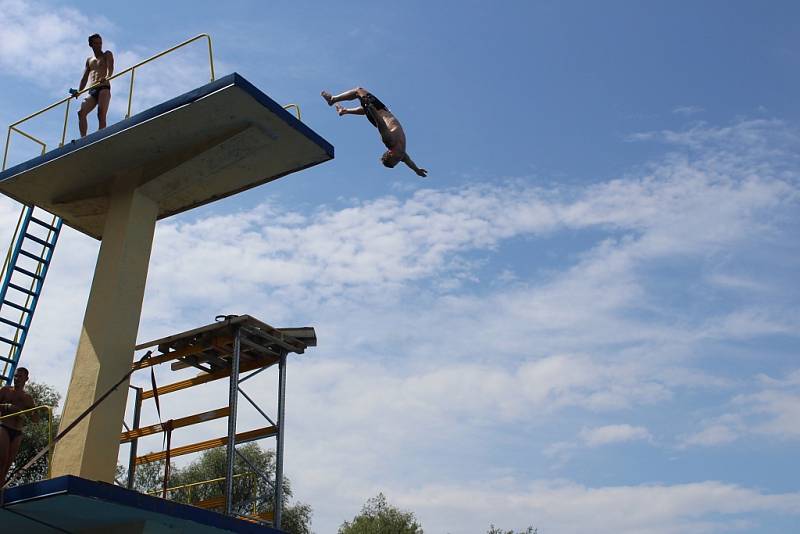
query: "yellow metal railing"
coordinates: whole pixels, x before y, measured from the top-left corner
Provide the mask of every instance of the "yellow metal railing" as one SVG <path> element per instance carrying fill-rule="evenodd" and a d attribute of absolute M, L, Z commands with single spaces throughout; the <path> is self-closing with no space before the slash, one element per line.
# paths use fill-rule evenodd
<path fill-rule="evenodd" d="M 282 107 L 287 110 L 291 109 L 295 109 L 297 119 L 301 121 L 301 113 L 300 108 L 298 104 L 289 104 Z"/>
<path fill-rule="evenodd" d="M 131 75 L 126 118 L 130 118 L 134 88 L 134 82 L 136 69 L 198 40 L 207 39 L 211 82 L 215 79 L 212 44 L 211 37 L 207 34 L 200 34 L 146 59 L 92 86 L 85 88 L 81 91 L 60 100 L 9 125 L 3 156 L 2 170 L 6 169 L 12 131 L 17 133 L 41 146 L 41 155 L 46 154 L 47 144 L 41 140 L 19 128 L 20 125 L 65 103 L 64 121 L 59 146 L 63 146 L 66 137 L 71 99 L 87 92 L 98 85 L 130 73 Z M 19 219 L 0 273 L 0 280 L 3 280 L 9 266 L 14 246 L 18 237 L 20 227 L 25 211 L 23 206 Z M 36 274 L 40 274 L 42 266 L 38 265 Z M 3 374 L 8 368 L 8 362 L 5 363 Z M 14 342 L 18 341 L 18 332 L 14 336 Z M 12 345 L 9 354 L 14 350 Z M 54 223 L 57 216 L 53 216 Z"/>
<path fill-rule="evenodd" d="M 130 78 L 128 102 L 125 118 L 129 118 L 131 115 L 136 69 L 200 39 L 207 39 L 211 82 L 215 80 L 215 73 L 213 59 L 212 41 L 210 35 L 203 33 L 148 58 L 110 77 L 58 101 L 11 124 L 8 129 L 3 158 L 2 171 L 6 168 L 12 131 L 15 132 L 42 146 L 42 155 L 45 154 L 47 146 L 45 142 L 22 130 L 18 126 L 65 103 L 64 119 L 59 147 L 64 145 L 68 126 L 70 105 L 72 100 L 96 87 L 129 73 L 131 74 Z M 285 110 L 294 109 L 297 119 L 301 121 L 301 112 L 298 104 L 289 104 L 284 106 Z"/>
<path fill-rule="evenodd" d="M 174 492 L 180 490 L 187 490 L 187 503 L 192 505 L 192 488 L 199 486 L 225 481 L 225 477 L 218 477 L 220 478 L 211 479 L 203 481 L 185 484 L 167 488 L 167 493 Z M 255 484 L 255 473 L 249 472 L 247 473 L 241 473 L 233 476 L 234 479 L 245 477 L 250 478 L 252 477 Z M 157 490 L 153 490 L 148 492 L 149 495 L 158 495 L 162 493 L 162 488 Z M 252 513 L 254 516 L 257 512 L 257 508 L 254 500 L 252 507 Z"/>
<path fill-rule="evenodd" d="M 12 131 L 24 136 L 42 146 L 42 155 L 46 150 L 46 143 L 27 133 L 18 128 L 19 125 L 63 104 L 66 104 L 61 138 L 59 146 L 63 146 L 66 137 L 67 125 L 69 117 L 70 100 L 98 86 L 131 72 L 130 87 L 126 118 L 130 118 L 134 88 L 135 70 L 140 67 L 191 43 L 200 39 L 207 39 L 211 81 L 215 80 L 212 45 L 211 37 L 207 34 L 203 33 L 172 47 L 138 63 L 96 84 L 82 90 L 21 119 L 9 126 L 3 157 L 3 171 L 6 166 L 11 136 Z"/>
<path fill-rule="evenodd" d="M 43 409 L 47 411 L 48 415 L 48 449 L 49 449 L 47 457 L 47 470 L 48 478 L 51 478 L 51 470 L 53 449 L 52 444 L 52 439 L 53 435 L 52 431 L 53 421 L 53 410 L 52 406 L 43 405 L 35 407 L 3 416 L 0 416 L 0 421 L 10 417 L 15 417 Z"/>

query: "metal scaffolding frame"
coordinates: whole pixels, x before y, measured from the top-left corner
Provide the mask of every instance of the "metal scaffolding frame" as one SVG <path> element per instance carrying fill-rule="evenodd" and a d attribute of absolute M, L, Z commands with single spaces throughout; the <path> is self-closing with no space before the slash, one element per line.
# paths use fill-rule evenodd
<path fill-rule="evenodd" d="M 316 346 L 316 333 L 312 327 L 292 328 L 274 328 L 248 315 L 232 316 L 218 316 L 216 322 L 193 330 L 138 345 L 134 349 L 155 351 L 150 358 L 133 366 L 137 370 L 172 361 L 171 370 L 178 370 L 193 367 L 200 369 L 201 373 L 192 378 L 147 391 L 140 387 L 130 386 L 135 392 L 132 425 L 124 424 L 126 431 L 121 434 L 120 443 L 130 443 L 127 488 L 133 488 L 137 465 L 165 459 L 168 465 L 171 457 L 198 452 L 220 446 L 226 446 L 226 471 L 224 481 L 224 514 L 238 515 L 233 509 L 234 464 L 236 455 L 255 472 L 255 478 L 270 486 L 274 495 L 274 513 L 270 521 L 277 529 L 281 527 L 283 492 L 283 469 L 285 434 L 286 371 L 288 354 L 302 354 L 309 346 Z M 140 426 L 141 408 L 144 400 L 224 378 L 229 378 L 228 406 L 214 410 L 167 421 L 144 427 Z M 228 417 L 227 436 L 170 449 L 169 442 L 165 451 L 137 456 L 138 438 L 159 433 L 170 435 L 173 430 L 222 417 Z M 274 421 L 241 386 L 242 383 L 276 364 L 278 368 L 277 416 Z M 276 440 L 275 479 L 271 480 L 236 449 L 236 445 L 274 436 Z M 265 427 L 237 433 L 237 415 L 240 395 L 270 424 Z M 168 476 L 165 472 L 164 497 L 168 489 Z"/>

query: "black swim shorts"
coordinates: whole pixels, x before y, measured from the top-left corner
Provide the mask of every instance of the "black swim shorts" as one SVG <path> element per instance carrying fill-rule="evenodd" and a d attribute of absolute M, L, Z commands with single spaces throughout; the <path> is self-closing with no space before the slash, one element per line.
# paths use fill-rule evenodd
<path fill-rule="evenodd" d="M 110 86 L 106 85 L 102 86 L 101 86 L 93 88 L 88 91 L 88 95 L 93 98 L 97 99 L 100 92 L 104 90 L 109 90 L 110 92 Z"/>
<path fill-rule="evenodd" d="M 366 113 L 367 119 L 377 128 L 377 116 L 376 112 L 379 110 L 386 110 L 387 108 L 379 99 L 370 93 L 366 93 L 365 95 L 358 97 L 360 102 Z"/>

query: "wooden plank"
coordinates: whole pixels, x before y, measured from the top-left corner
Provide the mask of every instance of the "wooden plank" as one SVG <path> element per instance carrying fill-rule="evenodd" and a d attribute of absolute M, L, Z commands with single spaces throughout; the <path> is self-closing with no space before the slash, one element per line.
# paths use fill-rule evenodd
<path fill-rule="evenodd" d="M 137 370 L 153 366 L 169 361 L 191 355 L 196 354 L 208 349 L 209 346 L 193 345 L 181 349 L 164 354 L 154 356 L 145 361 L 140 363 L 138 362 L 134 363 L 133 368 Z M 212 339 L 212 346 L 216 342 L 222 343 L 226 340 L 233 339 L 226 336 L 220 336 Z"/>
<path fill-rule="evenodd" d="M 262 323 L 263 327 L 259 326 L 255 327 L 248 325 L 242 327 L 242 331 L 254 336 L 267 340 L 269 344 L 277 345 L 286 350 L 297 353 L 302 354 L 307 347 L 303 342 L 284 334 L 278 330 Z"/>
<path fill-rule="evenodd" d="M 170 368 L 174 371 L 194 366 L 195 367 L 203 363 L 209 363 L 212 367 L 216 366 L 219 368 L 229 367 L 230 363 L 218 355 L 205 352 L 204 353 L 190 356 L 186 358 L 171 364 Z M 210 347 L 206 350 L 211 350 L 217 347 Z"/>
<path fill-rule="evenodd" d="M 172 420 L 172 425 L 173 429 L 180 428 L 203 422 L 229 416 L 230 411 L 229 407 L 225 407 Z M 161 423 L 160 423 L 121 433 L 120 443 L 125 443 L 135 439 L 158 433 L 163 431 L 163 427 Z"/>
<path fill-rule="evenodd" d="M 254 515 L 240 516 L 240 519 L 254 523 L 261 521 L 266 521 L 270 522 L 274 521 L 274 513 L 271 511 L 263 511 L 265 512 L 260 512 Z"/>
<path fill-rule="evenodd" d="M 210 498 L 192 503 L 190 504 L 193 506 L 205 509 L 210 509 L 217 508 L 225 506 L 225 495 Z"/>
<path fill-rule="evenodd" d="M 157 391 L 160 396 L 166 394 L 227 377 L 230 375 L 230 369 L 225 369 L 214 372 L 202 374 L 189 379 L 160 387 Z M 240 363 L 240 373 L 242 373 L 255 369 L 275 364 L 279 361 L 277 358 L 262 358 L 257 360 L 242 360 Z M 142 392 L 142 400 L 153 398 L 153 390 L 148 390 Z"/>
<path fill-rule="evenodd" d="M 137 345 L 134 349 L 139 350 L 163 344 L 171 344 L 179 340 L 196 337 L 197 335 L 212 332 L 218 330 L 225 331 L 220 333 L 230 334 L 230 326 L 246 321 L 246 316 L 241 316 L 234 319 L 216 322 L 187 331 L 156 340 L 150 341 Z"/>
<path fill-rule="evenodd" d="M 313 347 L 317 346 L 317 340 L 315 331 L 313 327 L 289 327 L 285 328 L 277 328 L 278 331 L 284 334 L 294 338 L 305 344 L 306 346 Z"/>
<path fill-rule="evenodd" d="M 247 336 L 243 335 L 241 338 L 241 342 L 245 349 L 254 351 L 260 353 L 264 355 L 268 355 L 274 357 L 279 357 L 279 354 L 265 346 L 257 343 L 249 339 Z"/>
<path fill-rule="evenodd" d="M 228 436 L 217 438 L 179 447 L 173 448 L 170 453 L 171 458 L 227 445 L 228 441 Z M 262 428 L 236 434 L 235 440 L 237 444 L 244 443 L 271 436 L 277 434 L 277 427 L 272 426 Z M 166 451 L 162 451 L 144 455 L 136 458 L 136 465 L 158 461 L 166 458 Z"/>

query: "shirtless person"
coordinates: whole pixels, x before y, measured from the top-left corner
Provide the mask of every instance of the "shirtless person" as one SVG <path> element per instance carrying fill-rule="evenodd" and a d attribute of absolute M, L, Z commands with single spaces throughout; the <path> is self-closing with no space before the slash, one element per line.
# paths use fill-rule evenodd
<path fill-rule="evenodd" d="M 383 142 L 388 150 L 382 155 L 381 160 L 386 167 L 392 168 L 402 161 L 420 177 L 427 177 L 427 171 L 417 167 L 406 151 L 406 138 L 402 127 L 397 119 L 385 105 L 373 95 L 363 88 L 356 88 L 334 96 L 324 90 L 321 94 L 329 106 L 336 104 L 336 109 L 340 117 L 347 114 L 364 115 L 378 129 Z M 356 108 L 344 108 L 337 102 L 352 100 L 360 100 L 360 106 Z"/>
<path fill-rule="evenodd" d="M 94 34 L 87 39 L 93 52 L 93 57 L 87 58 L 84 72 L 79 86 L 78 93 L 86 87 L 88 82 L 90 88 L 78 112 L 80 133 L 82 137 L 86 135 L 88 130 L 87 115 L 98 105 L 99 130 L 106 127 L 106 118 L 111 97 L 111 87 L 108 79 L 113 75 L 114 61 L 111 51 L 102 51 L 102 37 L 98 34 Z M 76 92 L 75 98 L 79 97 Z"/>
<path fill-rule="evenodd" d="M 16 456 L 22 440 L 23 416 L 16 416 L 12 414 L 35 407 L 32 397 L 23 390 L 29 374 L 25 367 L 18 367 L 14 375 L 14 387 L 7 386 L 0 388 L 0 415 L 7 416 L 0 420 L 0 485 L 5 481 L 8 471 Z M 38 418 L 32 415 L 32 419 L 36 420 Z"/>

